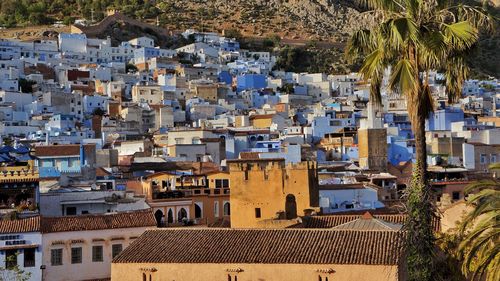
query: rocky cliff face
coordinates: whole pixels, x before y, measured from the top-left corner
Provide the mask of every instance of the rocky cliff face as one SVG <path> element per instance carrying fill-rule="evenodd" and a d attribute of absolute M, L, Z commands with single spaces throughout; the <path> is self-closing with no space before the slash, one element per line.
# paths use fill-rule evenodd
<path fill-rule="evenodd" d="M 185 27 L 184 20 L 192 24 L 202 20 L 204 25 L 207 29 L 218 28 L 237 28 L 245 34 L 265 35 L 270 34 L 278 34 L 285 37 L 294 37 L 298 39 L 320 39 L 329 40 L 336 36 L 345 36 L 359 26 L 367 23 L 371 19 L 367 19 L 356 9 L 355 1 L 329 0 L 213 0 L 209 1 L 191 0 L 178 0 L 169 4 L 175 7 L 169 11 L 177 11 L 176 21 L 172 21 L 168 24 L 182 25 L 180 27 Z M 202 17 L 204 9 L 206 14 Z"/>

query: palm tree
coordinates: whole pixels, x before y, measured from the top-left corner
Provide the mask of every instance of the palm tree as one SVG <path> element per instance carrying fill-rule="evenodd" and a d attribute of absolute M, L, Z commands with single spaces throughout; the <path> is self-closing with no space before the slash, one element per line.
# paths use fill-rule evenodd
<path fill-rule="evenodd" d="M 500 280 L 500 180 L 496 179 L 490 179 L 477 182 L 468 186 L 464 192 L 473 194 L 467 200 L 468 205 L 475 208 L 465 216 L 459 233 L 465 236 L 459 246 L 459 250 L 460 256 L 463 261 L 462 266 L 462 270 L 464 274 L 470 276 L 471 280 L 483 280 L 483 276 L 488 281 L 493 281 Z M 500 169 L 500 162 L 490 166 L 490 170 Z"/>
<path fill-rule="evenodd" d="M 461 95 L 462 85 L 468 73 L 465 58 L 468 52 L 478 40 L 479 34 L 478 28 L 482 26 L 491 26 L 491 20 L 482 9 L 460 4 L 452 5 L 449 0 L 360 0 L 371 10 L 367 13 L 373 17 L 375 24 L 355 32 L 349 40 L 346 52 L 350 59 L 365 56 L 360 72 L 371 84 L 370 99 L 375 102 L 381 103 L 381 89 L 384 71 L 390 67 L 391 71 L 388 82 L 388 90 L 403 94 L 406 99 L 408 112 L 415 138 L 416 158 L 412 180 L 407 193 L 407 209 L 409 216 L 406 226 L 408 239 L 408 271 L 410 280 L 431 280 L 434 249 L 434 238 L 431 225 L 434 209 L 430 199 L 430 190 L 426 174 L 427 165 L 426 160 L 425 121 L 433 109 L 434 104 L 429 83 L 429 73 L 433 70 L 443 71 L 445 75 L 446 92 L 450 102 L 456 101 Z"/>

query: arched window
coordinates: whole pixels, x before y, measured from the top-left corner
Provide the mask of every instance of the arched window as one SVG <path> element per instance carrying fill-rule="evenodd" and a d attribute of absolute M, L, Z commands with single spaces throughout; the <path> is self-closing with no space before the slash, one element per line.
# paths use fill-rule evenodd
<path fill-rule="evenodd" d="M 172 209 L 170 209 L 168 210 L 167 221 L 169 223 L 173 223 L 174 221 L 173 217 L 173 213 Z"/>
<path fill-rule="evenodd" d="M 286 197 L 285 207 L 285 211 L 286 219 L 293 219 L 297 217 L 297 206 L 295 196 L 292 194 L 288 194 Z"/>
<path fill-rule="evenodd" d="M 225 216 L 230 216 L 230 204 L 229 202 L 225 202 L 223 207 L 224 215 Z"/>
<path fill-rule="evenodd" d="M 161 227 L 163 223 L 162 219 L 163 221 L 163 212 L 161 210 L 157 210 L 154 214 L 155 218 L 157 222 L 157 226 L 160 227 Z"/>
<path fill-rule="evenodd" d="M 142 279 L 143 281 L 147 281 L 146 273 L 143 273 L 142 275 Z"/>
<path fill-rule="evenodd" d="M 228 273 L 227 278 L 228 281 L 232 281 L 231 275 L 229 274 Z"/>
<path fill-rule="evenodd" d="M 178 213 L 178 220 L 179 222 L 183 221 L 184 218 L 187 218 L 187 211 L 183 208 L 181 208 Z"/>
<path fill-rule="evenodd" d="M 195 218 L 202 218 L 202 209 L 199 205 L 195 203 Z"/>

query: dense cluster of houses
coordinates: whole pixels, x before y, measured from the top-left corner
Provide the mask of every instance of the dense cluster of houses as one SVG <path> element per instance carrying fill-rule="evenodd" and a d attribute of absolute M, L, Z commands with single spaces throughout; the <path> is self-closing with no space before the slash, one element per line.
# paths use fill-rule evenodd
<path fill-rule="evenodd" d="M 406 218 L 398 207 L 410 180 L 415 148 L 404 96 L 383 90 L 382 106 L 369 102 L 370 85 L 357 74 L 334 75 L 286 72 L 274 69 L 277 59 L 272 53 L 243 50 L 236 40 L 214 34 L 188 30 L 182 35 L 195 42 L 174 50 L 158 48 L 152 38 L 141 37 L 113 46 L 110 39 L 95 39 L 79 33 L 59 34 L 58 39 L 29 42 L 0 39 L 0 215 L 0 267 L 7 272 L 17 266 L 29 274 L 29 280 L 168 280 L 251 280 L 405 280 L 402 225 Z M 433 73 L 430 80 L 436 105 L 426 124 L 429 172 L 435 201 L 444 214 L 435 224 L 435 231 L 447 230 L 458 219 L 454 208 L 463 203 L 465 186 L 475 179 L 491 176 L 488 166 L 500 160 L 500 96 L 498 80 L 467 81 L 459 104 L 448 103 L 439 73 Z"/>

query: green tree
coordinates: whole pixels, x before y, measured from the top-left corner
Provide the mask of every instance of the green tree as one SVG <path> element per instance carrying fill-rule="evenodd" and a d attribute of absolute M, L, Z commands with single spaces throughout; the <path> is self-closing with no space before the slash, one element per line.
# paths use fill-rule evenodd
<path fill-rule="evenodd" d="M 137 72 L 138 70 L 138 69 L 134 64 L 128 63 L 126 65 L 126 73 L 133 72 Z"/>
<path fill-rule="evenodd" d="M 467 201 L 467 205 L 473 207 L 472 211 L 466 215 L 460 228 L 460 234 L 464 237 L 459 246 L 459 250 L 460 256 L 463 261 L 462 266 L 462 270 L 464 274 L 470 277 L 470 280 L 480 280 L 493 281 L 500 280 L 500 180 L 496 179 L 485 179 L 477 182 L 468 186 L 465 191 L 467 194 L 471 194 Z M 490 170 L 500 170 L 500 162 L 490 166 Z"/>
<path fill-rule="evenodd" d="M 27 80 L 23 78 L 20 78 L 18 82 L 19 86 L 19 89 L 24 93 L 32 93 L 33 91 L 33 85 L 37 84 L 36 83 L 36 82 L 31 80 Z"/>
<path fill-rule="evenodd" d="M 371 80 L 371 98 L 373 102 L 381 103 L 381 87 L 384 71 L 390 66 L 392 70 L 389 79 L 388 89 L 405 95 L 410 120 L 415 137 L 416 157 L 412 179 L 407 194 L 406 206 L 409 217 L 405 225 L 407 232 L 407 261 L 409 280 L 424 281 L 433 279 L 435 247 L 431 221 L 435 213 L 431 198 L 431 192 L 426 173 L 427 165 L 426 158 L 425 121 L 433 109 L 433 100 L 428 80 L 430 71 L 437 69 L 445 73 L 446 91 L 451 102 L 461 97 L 461 89 L 468 72 L 465 62 L 465 56 L 477 41 L 479 33 L 478 27 L 491 25 L 491 20 L 481 8 L 459 5 L 452 5 L 448 0 L 364 0 L 374 19 L 379 19 L 373 27 L 364 28 L 355 32 L 349 40 L 346 54 L 351 57 L 365 56 L 360 72 L 366 80 Z"/>
<path fill-rule="evenodd" d="M 30 279 L 31 275 L 32 274 L 21 269 L 17 263 L 17 253 L 16 256 L 11 256 L 6 258 L 6 264 L 9 264 L 9 266 L 3 267 L 0 266 L 0 281 L 9 281 L 13 280 L 18 281 L 26 281 Z"/>
<path fill-rule="evenodd" d="M 63 20 L 63 23 L 66 25 L 71 25 L 75 22 L 75 18 L 71 16 L 65 16 Z"/>
<path fill-rule="evenodd" d="M 233 38 L 237 40 L 237 41 L 241 41 L 243 38 L 243 36 L 239 30 L 235 29 L 229 29 L 224 31 L 224 36 L 228 38 Z"/>

